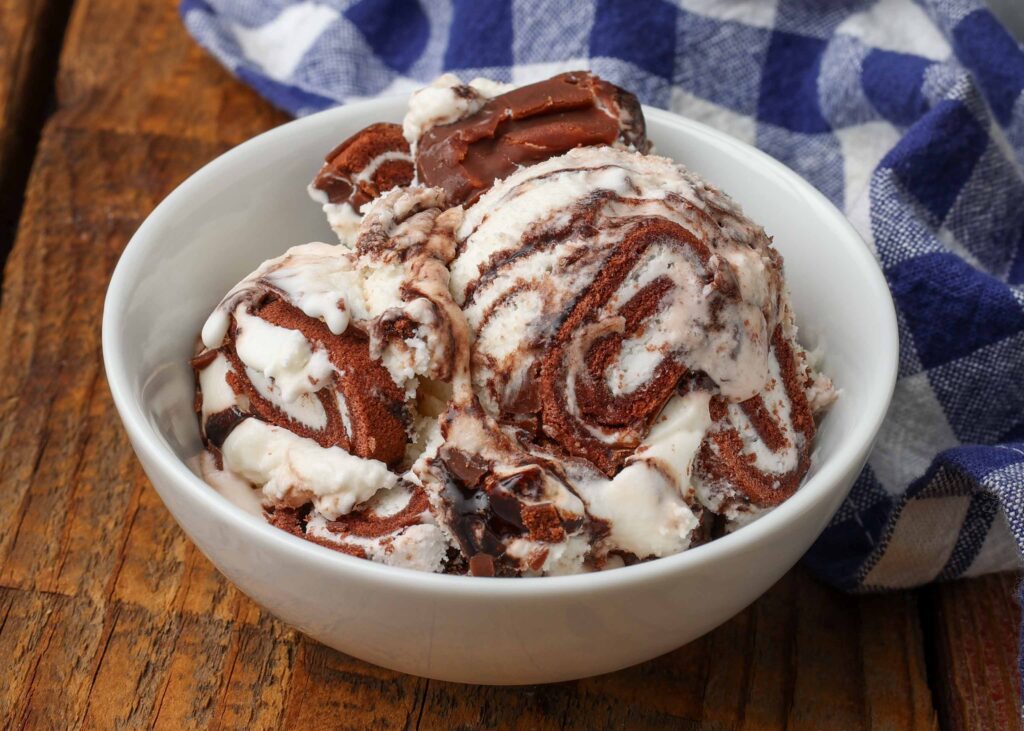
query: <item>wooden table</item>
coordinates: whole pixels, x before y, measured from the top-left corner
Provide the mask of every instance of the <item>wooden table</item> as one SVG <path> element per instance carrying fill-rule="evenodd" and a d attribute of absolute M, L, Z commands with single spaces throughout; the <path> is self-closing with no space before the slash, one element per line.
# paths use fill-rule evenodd
<path fill-rule="evenodd" d="M 0 0 L 0 246 L 7 258 L 0 304 L 0 345 L 6 350 L 0 383 L 0 728 L 140 727 L 485 727 L 880 728 L 1002 729 L 1019 725 L 1016 577 L 1003 575 L 882 596 L 845 597 L 795 569 L 755 605 L 709 636 L 654 661 L 616 674 L 552 686 L 514 689 L 459 686 L 395 674 L 334 652 L 275 621 L 229 585 L 177 529 L 136 462 L 112 406 L 102 370 L 99 334 L 103 292 L 120 252 L 142 219 L 181 180 L 221 151 L 287 119 L 234 80 L 191 42 L 180 26 L 172 0 Z"/>

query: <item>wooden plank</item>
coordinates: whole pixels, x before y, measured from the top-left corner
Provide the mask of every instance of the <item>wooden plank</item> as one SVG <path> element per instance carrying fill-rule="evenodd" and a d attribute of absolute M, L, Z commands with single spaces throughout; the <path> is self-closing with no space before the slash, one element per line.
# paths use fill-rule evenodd
<path fill-rule="evenodd" d="M 0 198 L 4 203 L 0 208 L 0 264 L 11 246 L 15 226 L 20 212 L 23 188 L 29 172 L 36 142 L 52 90 L 61 37 L 72 0 L 0 0 Z"/>
<path fill-rule="evenodd" d="M 94 659 L 103 647 L 106 636 L 106 617 L 102 608 L 87 598 L 26 592 L 30 596 L 48 596 L 53 598 L 54 605 L 47 615 L 42 637 L 32 645 L 33 657 L 33 672 L 31 678 L 23 684 L 13 717 L 18 727 L 30 729 L 43 728 L 67 728 L 82 716 L 93 677 Z"/>
<path fill-rule="evenodd" d="M 45 642 L 49 615 L 67 599 L 56 595 L 22 591 L 0 587 L 0 657 L 4 658 L 4 668 L 0 676 L 0 728 L 13 728 L 23 715 L 23 699 L 27 688 L 31 687 L 38 664 L 39 647 Z"/>
<path fill-rule="evenodd" d="M 301 637 L 296 651 L 284 720 L 285 728 L 316 728 L 324 726 L 341 729 L 392 728 L 408 727 L 416 716 L 417 703 L 426 680 L 370 665 L 332 650 L 305 637 Z"/>
<path fill-rule="evenodd" d="M 168 676 L 171 656 L 180 634 L 182 622 L 181 618 L 173 615 L 155 616 L 143 609 L 118 603 L 110 606 L 109 633 L 97 656 L 92 682 L 86 695 L 87 705 L 85 723 L 91 727 L 145 727 L 156 714 Z"/>
<path fill-rule="evenodd" d="M 900 728 L 908 710 L 912 727 L 935 727 L 937 722 L 928 685 L 923 681 L 927 674 L 926 663 L 916 595 L 887 594 L 878 596 L 860 597 L 859 602 L 861 658 L 865 695 L 868 705 L 870 728 Z"/>
<path fill-rule="evenodd" d="M 953 731 L 976 729 L 1022 729 L 1021 686 L 1018 661 L 1021 612 L 1019 596 L 1021 576 L 1014 574 L 1000 574 L 979 578 L 952 582 L 928 588 L 925 592 L 926 616 L 934 651 L 932 678 L 936 701 L 947 727 Z"/>
<path fill-rule="evenodd" d="M 0 597 L 0 657 L 10 658 L 0 681 L 0 724 L 44 727 L 134 725 L 274 728 L 280 725 L 569 728 L 642 727 L 720 728 L 934 728 L 915 599 L 909 594 L 854 599 L 839 596 L 797 570 L 751 608 L 707 637 L 645 665 L 594 679 L 537 688 L 475 688 L 411 678 L 370 666 L 316 644 L 268 617 L 223 580 L 173 524 L 132 457 L 103 381 L 98 339 L 102 293 L 118 255 L 137 224 L 174 185 L 218 152 L 285 119 L 213 63 L 185 36 L 173 4 L 162 0 L 78 0 L 69 26 L 57 85 L 59 106 L 43 133 L 26 197 L 25 216 L 7 266 L 0 312 L 0 342 L 6 343 L 8 366 L 0 372 Z"/>
<path fill-rule="evenodd" d="M 431 682 L 420 717 L 423 727 L 503 728 L 508 723 L 520 728 L 663 728 L 667 727 L 768 729 L 787 728 L 857 728 L 934 729 L 937 723 L 931 705 L 913 595 L 906 593 L 864 598 L 846 597 L 816 582 L 799 569 L 786 576 L 756 604 L 708 636 L 653 661 L 617 673 L 570 683 L 533 688 L 476 688 L 471 695 L 460 685 Z M 875 696 L 883 673 L 889 687 Z"/>
<path fill-rule="evenodd" d="M 152 728 L 173 730 L 193 727 L 204 728 L 209 726 L 216 712 L 213 702 L 224 679 L 224 670 L 233 640 L 229 626 L 209 616 L 182 615 L 182 625 L 172 647 L 172 652 L 162 685 L 158 692 L 158 702 L 151 720 Z"/>
<path fill-rule="evenodd" d="M 68 30 L 57 86 L 60 123 L 65 126 L 137 134 L 152 134 L 233 145 L 289 119 L 235 80 L 188 38 L 177 15 L 177 3 L 160 0 L 78 0 Z"/>
<path fill-rule="evenodd" d="M 146 213 L 183 178 L 230 145 L 284 119 L 235 82 L 189 40 L 178 22 L 174 2 L 78 3 L 62 59 L 62 103 L 43 132 L 26 195 L 25 215 L 6 269 L 0 317 L 6 364 L 0 377 L 0 572 L 0 646 L 8 666 L 0 677 L 0 726 L 68 728 L 83 723 L 104 728 L 115 722 L 181 727 L 232 715 L 210 701 L 239 699 L 238 690 L 217 696 L 221 683 L 246 681 L 249 697 L 265 695 L 261 686 L 287 677 L 295 635 L 262 617 L 260 610 L 239 596 L 188 543 L 152 492 L 119 425 L 103 378 L 99 341 L 102 294 L 121 250 Z M 219 112 L 200 104 L 204 127 L 190 128 L 164 108 L 171 97 L 182 111 L 215 94 Z M 116 124 L 99 124 L 110 117 L 82 115 L 78 111 L 99 98 L 117 100 Z M 167 70 L 172 78 L 141 86 L 125 61 Z M 281 713 L 286 682 L 270 715 L 256 703 L 247 710 L 257 726 L 272 727 Z M 177 47 L 174 66 L 148 54 L 170 46 Z M 39 10 L 44 3 L 21 3 L 22 9 Z M 5 4 L 0 24 L 10 20 Z"/>
<path fill-rule="evenodd" d="M 217 152 L 222 146 L 176 140 L 172 138 L 74 130 L 51 125 L 43 137 L 26 203 L 26 216 L 6 269 L 0 336 L 13 349 L 11 364 L 0 376 L 0 467 L 7 499 L 0 506 L 0 582 L 8 586 L 74 593 L 84 590 L 101 597 L 114 568 L 124 561 L 119 552 L 131 520 L 139 516 L 133 498 L 146 482 L 122 433 L 104 381 L 98 335 L 103 293 L 119 252 L 143 215 L 187 173 Z M 148 526 L 152 529 L 169 523 L 161 506 L 153 501 L 145 505 L 159 511 Z M 68 159 L 77 161 L 74 175 L 67 172 Z M 146 562 L 152 557 L 141 551 L 136 554 Z"/>
<path fill-rule="evenodd" d="M 114 536 L 129 537 L 124 527 L 137 516 L 133 499 L 146 483 L 121 432 L 103 379 L 99 346 L 99 326 L 103 291 L 120 251 L 141 220 L 174 185 L 227 146 L 282 121 L 282 116 L 232 79 L 185 35 L 171 2 L 78 2 L 69 28 L 60 70 L 61 106 L 48 123 L 27 195 L 24 222 L 6 269 L 0 329 L 9 363 L 0 377 L 0 465 L 5 499 L 0 507 L 0 584 L 67 593 L 89 591 L 95 600 L 108 592 L 107 583 L 125 556 Z M 121 105 L 96 116 L 82 111 L 104 99 Z M 159 76 L 140 79 L 125 68 L 159 68 Z M 197 127 L 180 124 L 182 115 L 200 114 L 206 123 Z M 177 100 L 173 108 L 154 101 L 165 97 Z M 154 525 L 168 521 L 159 507 Z"/>
<path fill-rule="evenodd" d="M 299 640 L 298 633 L 266 617 L 259 625 L 235 625 L 232 631 L 232 644 L 223 683 L 214 701 L 215 713 L 214 726 L 222 728 L 268 729 L 281 728 Z"/>

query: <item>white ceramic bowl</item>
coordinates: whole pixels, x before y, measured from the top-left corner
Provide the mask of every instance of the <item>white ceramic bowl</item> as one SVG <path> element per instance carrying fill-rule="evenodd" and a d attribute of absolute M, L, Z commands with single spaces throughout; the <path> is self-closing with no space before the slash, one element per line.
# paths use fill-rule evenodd
<path fill-rule="evenodd" d="M 839 212 L 795 173 L 762 153 L 708 127 L 659 110 L 646 109 L 650 135 L 661 154 L 680 160 L 731 194 L 773 237 L 783 256 L 803 341 L 827 348 L 823 367 L 843 392 L 820 426 L 811 474 L 794 497 L 750 527 L 679 555 L 599 574 L 523 579 L 494 579 L 436 575 L 383 566 L 337 553 L 284 533 L 236 507 L 202 481 L 186 464 L 200 452 L 189 357 L 204 319 L 231 286 L 261 262 L 298 243 L 333 240 L 320 211 L 304 192 L 327 149 L 374 120 L 401 120 L 405 99 L 387 99 L 342 107 L 284 125 L 231 150 L 188 179 L 155 210 L 130 241 L 114 273 L 106 299 L 103 324 L 104 360 L 111 391 L 138 458 L 172 515 L 208 558 L 240 589 L 279 618 L 331 647 L 378 665 L 442 680 L 495 684 L 537 683 L 570 679 L 612 671 L 663 654 L 715 628 L 755 600 L 800 558 L 837 508 L 864 463 L 889 402 L 896 374 L 897 338 L 893 304 L 883 278 L 867 247 Z"/>

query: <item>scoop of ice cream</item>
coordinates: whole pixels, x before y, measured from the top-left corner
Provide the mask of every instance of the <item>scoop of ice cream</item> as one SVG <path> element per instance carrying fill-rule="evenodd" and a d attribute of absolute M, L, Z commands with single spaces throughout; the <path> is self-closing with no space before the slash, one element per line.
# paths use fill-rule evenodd
<path fill-rule="evenodd" d="M 260 489 L 265 507 L 279 518 L 293 514 L 304 535 L 318 524 L 309 515 L 327 522 L 330 536 L 343 535 L 344 517 L 357 509 L 366 525 L 376 513 L 366 502 L 408 485 L 402 476 L 422 446 L 422 425 L 415 397 L 420 378 L 443 379 L 450 376 L 451 328 L 431 299 L 439 289 L 448 299 L 446 262 L 454 255 L 453 236 L 462 210 L 440 211 L 441 191 L 402 189 L 382 197 L 370 207 L 354 249 L 322 244 L 299 246 L 263 264 L 228 293 L 203 327 L 203 349 L 192 361 L 197 374 L 197 404 L 204 441 L 220 460 L 220 467 Z M 444 542 L 436 528 L 413 531 L 403 522 L 402 536 Z M 354 535 L 361 538 L 390 538 L 389 546 L 404 545 L 391 530 L 378 536 Z"/>
<path fill-rule="evenodd" d="M 487 571 L 487 562 L 512 573 L 598 568 L 614 554 L 633 560 L 679 552 L 703 536 L 712 512 L 776 504 L 805 473 L 814 426 L 803 390 L 810 385 L 786 306 L 781 259 L 762 230 L 719 190 L 669 160 L 607 147 L 586 147 L 517 171 L 498 183 L 467 211 L 456 237 L 459 254 L 451 264 L 451 288 L 472 333 L 471 380 L 475 400 L 456 401 L 446 416 L 445 440 L 422 478 L 463 550 Z M 729 470 L 737 463 L 760 466 L 759 455 L 779 448 L 779 485 L 757 483 Z M 711 485 L 720 476 L 730 483 L 733 499 L 725 502 Z"/>
<path fill-rule="evenodd" d="M 388 190 L 417 182 L 430 186 L 440 186 L 447 194 L 446 206 L 472 203 L 495 179 L 502 178 L 519 167 L 552 157 L 578 146 L 610 144 L 648 150 L 642 109 L 634 96 L 588 72 L 572 72 L 518 88 L 485 79 L 475 79 L 467 84 L 449 73 L 412 95 L 403 125 L 377 123 L 364 128 L 333 149 L 307 191 L 322 206 L 329 222 L 342 243 L 352 247 L 360 224 L 362 207 Z"/>
<path fill-rule="evenodd" d="M 422 184 L 444 188 L 450 205 L 471 204 L 496 180 L 504 178 L 521 166 L 530 165 L 581 146 L 618 144 L 646 152 L 648 147 L 642 110 L 635 96 L 587 72 L 570 72 L 546 80 L 512 89 L 487 99 L 489 88 L 471 85 L 451 84 L 447 98 L 437 86 L 420 93 L 429 95 L 431 114 L 421 112 L 414 94 L 410 121 L 405 124 L 406 137 L 414 144 L 417 178 Z M 444 113 L 444 99 L 449 99 L 450 112 Z M 433 123 L 424 125 L 424 118 Z"/>
<path fill-rule="evenodd" d="M 475 332 L 474 382 L 489 412 L 546 437 L 611 474 L 636 447 L 684 376 L 696 377 L 733 402 L 755 396 L 767 384 L 769 339 L 778 321 L 782 286 L 781 261 L 762 230 L 745 218 L 729 199 L 670 160 L 607 148 L 584 148 L 520 171 L 498 184 L 469 211 L 457 235 L 461 253 L 452 264 L 453 290 Z"/>
<path fill-rule="evenodd" d="M 414 177 L 414 168 L 409 146 L 404 137 L 400 124 L 376 123 L 361 130 L 341 143 L 327 155 L 323 166 L 309 187 L 309 195 L 322 205 L 329 222 L 343 244 L 353 246 L 362 216 L 360 211 L 363 206 L 391 189 L 410 185 Z"/>
<path fill-rule="evenodd" d="M 334 249 L 316 244 L 298 248 L 260 268 L 227 298 L 205 327 L 204 350 L 192 360 L 197 373 L 200 425 L 208 446 L 219 452 L 224 467 L 261 487 L 267 502 L 298 506 L 310 501 L 329 514 L 340 515 L 397 480 L 389 469 L 402 463 L 414 414 L 407 408 L 404 390 L 381 363 L 370 356 L 369 337 L 356 328 L 332 329 L 326 320 L 302 311 L 310 302 L 294 287 L 276 285 L 313 275 L 319 265 L 345 267 Z"/>

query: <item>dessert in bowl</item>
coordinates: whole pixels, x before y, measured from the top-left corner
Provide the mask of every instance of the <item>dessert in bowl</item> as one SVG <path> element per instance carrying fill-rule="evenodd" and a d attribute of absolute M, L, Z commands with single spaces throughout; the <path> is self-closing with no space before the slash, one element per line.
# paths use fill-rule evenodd
<path fill-rule="evenodd" d="M 586 90 L 603 119 L 575 120 L 588 138 L 536 145 L 539 123 L 504 135 L 528 143 L 499 156 L 511 164 L 483 168 L 458 150 L 485 137 L 487 110 L 530 107 L 504 89 L 468 87 L 454 96 L 469 109 L 454 119 L 405 114 L 406 100 L 386 100 L 332 110 L 264 134 L 208 165 L 162 203 L 129 245 L 111 284 L 104 320 L 104 350 L 112 392 L 143 465 L 177 521 L 224 573 L 270 611 L 333 647 L 378 664 L 439 679 L 501 683 L 554 681 L 612 670 L 665 652 L 707 631 L 744 607 L 791 566 L 816 537 L 861 468 L 889 400 L 895 375 L 896 347 L 892 303 L 871 254 L 839 213 L 797 176 L 766 156 L 701 125 L 648 109 L 645 137 L 638 107 L 599 80 Z M 399 137 L 386 124 L 335 149 L 314 185 L 342 244 L 303 244 L 330 236 L 303 192 L 321 153 L 371 124 L 398 123 L 420 132 Z M 795 340 L 794 311 L 805 344 L 824 345 L 821 367 L 842 393 L 816 426 L 813 418 L 834 392 Z M 195 389 L 189 357 L 199 379 L 200 424 L 192 410 Z M 661 158 L 642 154 L 648 138 Z M 444 161 L 430 171 L 426 154 Z"/>

